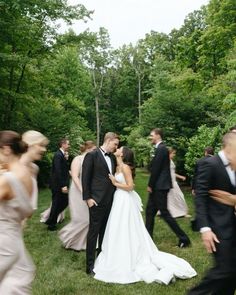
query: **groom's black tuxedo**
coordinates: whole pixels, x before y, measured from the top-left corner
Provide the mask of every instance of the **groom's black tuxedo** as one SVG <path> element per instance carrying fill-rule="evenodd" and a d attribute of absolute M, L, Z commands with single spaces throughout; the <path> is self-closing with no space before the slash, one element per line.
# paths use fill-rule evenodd
<path fill-rule="evenodd" d="M 176 221 L 171 215 L 167 207 L 167 196 L 169 191 L 172 186 L 171 176 L 170 171 L 170 163 L 169 154 L 168 150 L 165 145 L 161 142 L 156 149 L 155 154 L 150 166 L 150 177 L 148 185 L 152 190 L 152 193 L 150 193 L 146 209 L 146 227 L 151 237 L 153 236 L 154 221 L 157 211 L 159 210 L 163 219 L 169 226 L 179 239 L 179 245 L 187 246 L 190 242 L 189 239 L 185 233 L 179 226 Z"/>
<path fill-rule="evenodd" d="M 116 161 L 115 156 L 111 154 L 109 157 L 111 162 L 112 171 L 110 172 L 107 163 L 101 150 L 99 148 L 87 154 L 84 159 L 82 169 L 82 178 L 83 198 L 84 200 L 93 199 L 98 203 L 89 209 L 90 221 L 88 234 L 87 239 L 86 255 L 87 265 L 87 273 L 91 273 L 93 269 L 94 265 L 96 248 L 97 241 L 98 239 L 98 254 L 101 250 L 101 247 L 106 225 L 108 219 L 112 204 L 115 188 L 109 178 L 109 174 L 112 172 L 114 175 L 116 168 Z"/>
<path fill-rule="evenodd" d="M 86 155 L 83 163 L 82 174 L 83 198 L 85 200 L 92 198 L 98 203 L 108 203 L 112 201 L 113 196 L 115 188 L 112 184 L 111 180 L 110 180 L 108 175 L 110 172 L 108 166 L 100 149 L 98 148 L 91 152 Z M 114 155 L 110 154 L 111 163 L 112 167 L 112 174 L 116 173 L 115 172 L 116 166 L 116 160 Z"/>
<path fill-rule="evenodd" d="M 212 189 L 218 189 L 226 191 L 232 194 L 236 192 L 235 186 L 231 182 L 229 176 L 223 163 L 220 157 L 216 155 L 205 160 L 199 167 L 197 180 L 195 190 L 195 194 L 196 216 L 199 228 L 210 227 L 221 243 L 216 243 L 216 252 L 214 253 L 215 265 L 207 274 L 200 283 L 187 294 L 195 295 L 202 294 L 216 294 L 233 295 L 235 290 L 236 266 L 236 221 L 233 207 L 219 203 L 210 197 L 208 191 Z"/>

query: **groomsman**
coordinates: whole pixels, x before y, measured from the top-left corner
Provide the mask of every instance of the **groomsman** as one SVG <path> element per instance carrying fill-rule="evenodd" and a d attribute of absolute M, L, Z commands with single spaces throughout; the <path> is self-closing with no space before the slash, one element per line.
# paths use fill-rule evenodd
<path fill-rule="evenodd" d="M 197 177 L 199 168 L 205 160 L 214 155 L 214 149 L 211 147 L 206 147 L 204 150 L 204 157 L 203 157 L 196 162 L 194 173 L 192 181 L 192 194 L 195 195 L 195 190 Z"/>
<path fill-rule="evenodd" d="M 119 140 L 118 135 L 112 132 L 109 132 L 105 134 L 103 145 L 102 146 L 89 153 L 87 153 L 84 159 L 82 169 L 82 179 L 83 199 L 88 203 L 90 220 L 89 229 L 87 237 L 86 258 L 86 272 L 90 275 L 94 275 L 93 271 L 95 258 L 97 241 L 98 241 L 97 255 L 101 251 L 101 247 L 106 226 L 113 200 L 113 196 L 115 189 L 109 177 L 109 174 L 115 175 L 116 167 L 116 160 L 113 154 L 116 150 L 119 144 Z"/>
<path fill-rule="evenodd" d="M 211 147 L 206 147 L 204 150 L 204 157 L 200 158 L 196 163 L 193 177 L 192 182 L 192 195 L 195 196 L 195 191 L 197 179 L 197 175 L 198 175 L 199 168 L 205 160 L 214 155 L 214 149 Z M 191 227 L 193 231 L 199 231 L 196 218 L 195 218 L 191 220 Z"/>
<path fill-rule="evenodd" d="M 66 157 L 66 153 L 68 152 L 70 145 L 69 140 L 65 139 L 61 139 L 59 143 L 59 149 L 54 155 L 52 163 L 51 177 L 51 181 L 50 185 L 52 193 L 52 204 L 49 219 L 45 222 L 48 226 L 48 230 L 53 231 L 57 229 L 56 227 L 58 215 L 68 206 L 68 197 L 69 175 L 69 169 Z"/>
<path fill-rule="evenodd" d="M 150 166 L 150 171 L 151 173 L 147 189 L 149 193 L 149 197 L 146 209 L 146 227 L 151 237 L 153 237 L 154 221 L 157 211 L 159 210 L 163 219 L 169 226 L 179 239 L 178 247 L 182 248 L 190 245 L 190 241 L 188 237 L 184 231 L 180 228 L 176 221 L 171 215 L 167 207 L 167 196 L 169 191 L 172 187 L 172 184 L 170 170 L 170 164 L 169 153 L 167 148 L 162 141 L 163 133 L 161 129 L 156 128 L 151 131 L 150 135 L 150 139 L 156 150 Z"/>
<path fill-rule="evenodd" d="M 200 228 L 201 237 L 204 245 L 208 253 L 212 253 L 214 258 L 214 266 L 208 272 L 198 285 L 189 291 L 188 295 L 212 294 L 215 295 L 233 295 L 235 291 L 236 287 L 236 225 L 235 208 L 219 203 L 209 196 L 209 190 L 222 190 L 234 195 L 236 192 L 236 181 L 235 177 L 236 163 L 236 132 L 229 132 L 223 138 L 223 148 L 218 154 L 205 160 L 199 168 L 198 176 L 195 191 L 195 198 L 197 222 Z"/>

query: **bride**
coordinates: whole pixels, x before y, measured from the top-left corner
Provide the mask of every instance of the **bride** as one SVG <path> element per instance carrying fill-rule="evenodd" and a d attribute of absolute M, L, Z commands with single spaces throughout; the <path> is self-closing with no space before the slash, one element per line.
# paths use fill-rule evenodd
<path fill-rule="evenodd" d="M 183 279 L 194 277 L 196 273 L 189 263 L 184 260 L 173 255 L 158 250 L 148 233 L 145 227 L 141 213 L 142 209 L 142 203 L 138 194 L 133 190 L 134 186 L 133 178 L 135 170 L 134 167 L 134 156 L 132 151 L 126 147 L 122 147 L 115 153 L 117 160 L 117 170 L 115 176 L 110 175 L 111 182 L 118 188 L 115 193 L 111 212 L 108 221 L 102 245 L 102 250 L 95 263 L 94 274 L 94 278 L 105 282 L 125 284 L 141 281 L 148 283 L 155 282 L 168 284 L 177 277 Z"/>

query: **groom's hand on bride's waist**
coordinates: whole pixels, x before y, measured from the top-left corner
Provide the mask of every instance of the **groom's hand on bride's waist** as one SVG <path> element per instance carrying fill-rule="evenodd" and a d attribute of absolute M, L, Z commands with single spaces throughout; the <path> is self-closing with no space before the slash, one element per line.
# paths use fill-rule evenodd
<path fill-rule="evenodd" d="M 98 205 L 95 200 L 91 198 L 92 199 L 88 199 L 87 202 L 88 207 L 90 208 L 94 206 L 98 206 Z"/>

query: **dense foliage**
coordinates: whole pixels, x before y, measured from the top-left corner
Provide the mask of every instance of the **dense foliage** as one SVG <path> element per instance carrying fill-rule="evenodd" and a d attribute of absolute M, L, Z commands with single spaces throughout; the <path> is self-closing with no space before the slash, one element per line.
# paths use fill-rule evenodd
<path fill-rule="evenodd" d="M 61 19 L 70 24 L 75 19 L 83 21 L 90 17 L 92 12 L 88 11 L 83 5 L 72 6 L 67 4 L 66 0 L 50 1 L 26 0 L 0 0 L 0 129 L 12 129 L 22 132 L 28 129 L 35 129 L 44 133 L 50 140 L 49 151 L 55 150 L 57 142 L 60 137 L 68 136 L 72 143 L 72 155 L 76 154 L 80 143 L 84 140 L 97 138 L 97 144 L 108 130 L 117 132 L 122 135 L 122 144 L 128 144 L 135 150 L 139 166 L 147 165 L 151 151 L 147 138 L 151 128 L 160 127 L 164 129 L 166 142 L 178 149 L 178 171 L 184 170 L 184 164 L 187 171 L 191 176 L 195 160 L 201 156 L 205 145 L 219 145 L 220 137 L 228 128 L 236 123 L 236 9 L 235 0 L 211 0 L 209 4 L 191 13 L 185 18 L 183 26 L 178 30 L 174 29 L 169 35 L 152 31 L 134 45 L 126 45 L 117 49 L 111 48 L 108 31 L 103 27 L 97 32 L 86 31 L 78 35 L 71 30 L 58 36 L 56 22 Z"/>

